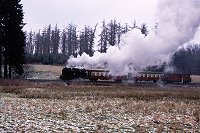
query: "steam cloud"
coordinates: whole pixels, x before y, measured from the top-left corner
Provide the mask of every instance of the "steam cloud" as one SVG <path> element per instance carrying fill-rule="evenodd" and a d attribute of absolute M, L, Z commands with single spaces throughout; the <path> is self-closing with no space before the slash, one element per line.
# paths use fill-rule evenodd
<path fill-rule="evenodd" d="M 160 0 L 158 3 L 158 10 L 156 15 L 158 20 L 158 26 L 156 34 L 155 33 L 151 33 L 146 37 L 143 36 L 140 31 L 135 29 L 131 31 L 124 35 L 120 45 L 120 48 L 115 46 L 109 47 L 106 53 L 95 52 L 93 58 L 85 54 L 76 58 L 71 57 L 68 61 L 68 65 L 75 66 L 83 66 L 87 68 L 91 66 L 95 68 L 99 67 L 103 67 L 106 65 L 107 69 L 114 75 L 125 74 L 128 72 L 144 68 L 150 65 L 158 64 L 169 60 L 170 55 L 171 55 L 182 45 L 191 40 L 194 36 L 200 24 L 200 2 L 197 0 Z"/>

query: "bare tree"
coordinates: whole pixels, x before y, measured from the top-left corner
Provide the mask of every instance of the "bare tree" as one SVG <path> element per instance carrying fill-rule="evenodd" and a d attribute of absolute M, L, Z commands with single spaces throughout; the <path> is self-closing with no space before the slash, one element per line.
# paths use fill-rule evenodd
<path fill-rule="evenodd" d="M 30 55 L 34 54 L 34 32 L 33 34 L 32 30 L 27 34 L 26 35 L 27 40 L 26 43 L 26 54 Z"/>
<path fill-rule="evenodd" d="M 141 28 L 138 28 L 142 31 L 140 32 L 145 35 L 145 38 L 148 34 L 148 31 L 146 23 L 143 23 L 141 26 Z"/>
<path fill-rule="evenodd" d="M 89 55 L 92 56 L 94 51 L 93 50 L 94 43 L 95 33 L 97 25 L 96 25 L 94 29 L 90 28 L 89 26 L 85 26 L 84 30 L 81 32 L 79 39 L 80 49 L 79 53 L 81 56 L 83 52 L 84 52 Z"/>
<path fill-rule="evenodd" d="M 62 49 L 62 53 L 63 55 L 67 55 L 67 53 L 66 48 L 67 50 L 66 43 L 66 37 L 67 39 L 66 35 L 66 31 L 64 29 L 61 36 L 61 41 Z"/>
<path fill-rule="evenodd" d="M 100 36 L 100 38 L 98 46 L 100 46 L 100 50 L 98 50 L 102 53 L 105 53 L 107 49 L 108 41 L 108 30 L 106 25 L 105 20 L 103 21 L 102 30 L 99 36 Z"/>
<path fill-rule="evenodd" d="M 55 57 L 58 53 L 58 51 L 60 40 L 60 31 L 57 26 L 57 24 L 54 29 L 54 30 L 51 31 L 51 41 L 50 45 L 51 45 L 50 53 L 53 53 Z"/>
<path fill-rule="evenodd" d="M 67 47 L 68 51 L 67 49 L 68 56 L 72 56 L 70 55 L 76 56 L 77 54 L 77 52 L 76 52 L 78 48 L 77 39 L 77 30 L 76 32 L 77 28 L 76 25 L 70 24 L 69 24 L 67 28 L 66 35 L 66 41 Z"/>

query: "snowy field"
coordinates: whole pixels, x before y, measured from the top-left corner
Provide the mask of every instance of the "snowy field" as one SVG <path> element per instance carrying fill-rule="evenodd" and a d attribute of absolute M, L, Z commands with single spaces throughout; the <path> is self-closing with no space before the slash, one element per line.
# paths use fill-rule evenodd
<path fill-rule="evenodd" d="M 200 133 L 200 87 L 190 88 L 184 87 L 179 87 L 143 86 L 139 86 L 113 85 L 109 86 L 82 85 L 73 84 L 68 85 L 62 82 L 36 83 L 31 83 L 27 81 L 15 80 L 7 81 L 1 80 L 0 83 L 0 132 L 82 132 L 130 132 L 192 132 Z M 52 66 L 51 68 L 39 69 L 42 72 L 46 73 L 50 72 L 57 76 L 62 69 L 61 65 L 57 67 Z"/>
<path fill-rule="evenodd" d="M 22 132 L 200 132 L 200 99 L 200 89 L 184 90 L 181 88 L 164 88 L 165 90 L 159 88 L 155 88 L 115 86 L 81 86 L 71 85 L 67 86 L 59 84 L 48 84 L 48 86 L 25 83 L 27 84 L 21 83 L 21 86 L 14 86 L 10 85 L 10 87 L 2 86 L 0 90 L 0 132 L 15 132 L 13 131 Z M 190 95 L 192 91 L 194 94 Z"/>
<path fill-rule="evenodd" d="M 36 64 L 34 65 L 27 65 L 23 68 L 25 68 L 25 72 L 24 77 L 27 79 L 38 79 L 51 80 L 55 80 L 59 79 L 60 74 L 61 76 L 62 70 L 65 67 L 63 66 L 47 65 L 40 65 Z"/>
<path fill-rule="evenodd" d="M 97 100 L 85 98 L 79 99 L 68 100 L 46 99 L 28 99 L 6 96 L 5 94 L 1 94 L 0 117 L 0 132 L 71 132 L 200 132 L 199 127 L 199 115 L 196 109 L 199 109 L 199 102 L 191 101 L 186 103 L 181 101 L 162 100 L 150 101 L 146 102 L 141 100 L 137 101 L 121 99 L 111 99 Z"/>

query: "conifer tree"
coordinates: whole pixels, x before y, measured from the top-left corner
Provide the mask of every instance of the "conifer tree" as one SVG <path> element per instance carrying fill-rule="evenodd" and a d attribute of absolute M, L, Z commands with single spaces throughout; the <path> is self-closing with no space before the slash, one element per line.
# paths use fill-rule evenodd
<path fill-rule="evenodd" d="M 10 79 L 12 76 L 12 70 L 16 72 L 20 75 L 22 74 L 23 70 L 22 66 L 24 63 L 24 54 L 25 40 L 25 36 L 23 30 L 22 32 L 23 25 L 24 27 L 23 18 L 23 7 L 21 3 L 20 5 L 20 0 L 0 0 L 0 25 L 1 36 L 0 40 L 1 44 L 1 49 L 3 53 L 4 59 L 4 77 L 7 78 L 9 77 Z"/>

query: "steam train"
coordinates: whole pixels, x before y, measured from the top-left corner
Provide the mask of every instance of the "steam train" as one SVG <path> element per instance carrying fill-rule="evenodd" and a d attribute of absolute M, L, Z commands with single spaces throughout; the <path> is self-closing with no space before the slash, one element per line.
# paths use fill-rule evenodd
<path fill-rule="evenodd" d="M 71 80 L 79 78 L 88 79 L 91 81 L 104 80 L 112 80 L 116 82 L 120 82 L 124 80 L 131 80 L 135 82 L 142 81 L 150 81 L 155 82 L 160 81 L 168 83 L 176 82 L 189 83 L 191 82 L 191 78 L 190 74 L 184 74 L 170 73 L 152 72 L 137 72 L 136 74 L 130 73 L 129 73 L 126 75 L 116 76 L 112 76 L 109 72 L 108 70 L 100 69 L 82 69 L 66 67 L 64 69 L 63 67 L 62 73 L 60 77 L 60 79 L 65 80 Z"/>

